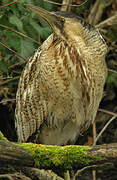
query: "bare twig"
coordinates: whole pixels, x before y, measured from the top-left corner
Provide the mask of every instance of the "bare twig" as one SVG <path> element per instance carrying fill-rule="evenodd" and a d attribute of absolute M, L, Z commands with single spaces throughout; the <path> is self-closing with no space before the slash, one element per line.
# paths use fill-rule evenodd
<path fill-rule="evenodd" d="M 109 72 L 117 73 L 117 71 L 113 70 L 109 68 L 108 69 Z"/>
<path fill-rule="evenodd" d="M 97 122 L 93 121 L 93 126 L 92 124 L 93 128 L 93 144 L 95 142 L 96 138 L 96 123 Z M 92 170 L 92 174 L 93 180 L 96 180 L 96 170 Z"/>
<path fill-rule="evenodd" d="M 104 39 L 108 42 L 110 43 L 113 48 L 117 49 L 117 45 L 114 43 L 116 42 L 114 42 L 106 36 L 103 34 Z M 98 29 L 103 32 L 104 29 Z M 105 32 L 104 31 L 104 33 L 105 33 Z"/>
<path fill-rule="evenodd" d="M 62 2 L 61 11 L 66 11 L 70 12 L 71 6 L 70 5 L 72 4 L 72 0 L 63 0 Z M 66 7 L 65 5 L 66 3 Z"/>
<path fill-rule="evenodd" d="M 20 76 L 17 76 L 11 79 L 5 80 L 7 81 L 0 82 L 0 86 L 1 86 L 10 82 L 16 80 L 20 78 Z"/>
<path fill-rule="evenodd" d="M 1 6 L 0 5 L 0 9 L 4 8 L 10 5 L 14 4 L 18 2 L 18 0 L 17 0 L 15 1 L 14 1 L 5 5 Z"/>
<path fill-rule="evenodd" d="M 64 4 L 50 1 L 51 0 L 43 0 L 45 1 L 52 4 L 58 5 L 62 6 L 60 5 L 64 6 L 62 5 L 67 6 L 68 6 L 68 4 Z M 69 5 L 73 7 L 78 7 L 83 5 L 89 0 L 86 0 L 86 1 L 79 5 L 73 4 Z"/>
<path fill-rule="evenodd" d="M 107 110 L 103 109 L 98 109 L 98 111 L 108 114 L 113 116 L 107 123 L 104 127 L 100 132 L 96 138 L 95 139 L 93 145 L 97 145 L 96 144 L 99 138 L 108 126 L 117 116 L 117 113 L 111 112 Z"/>
<path fill-rule="evenodd" d="M 0 43 L 1 45 L 6 48 L 12 52 L 17 56 L 21 58 L 25 61 L 27 61 L 27 59 L 26 59 L 22 56 L 15 52 L 15 51 L 8 47 L 4 44 L 1 42 Z"/>
<path fill-rule="evenodd" d="M 17 100 L 15 99 L 7 99 L 0 101 L 0 104 L 4 104 L 8 102 L 13 102 Z"/>
<path fill-rule="evenodd" d="M 82 172 L 83 174 L 86 170 L 91 169 L 95 170 L 98 169 L 102 169 L 107 166 L 108 168 L 112 167 L 112 163 L 104 163 L 102 164 L 98 165 L 100 164 L 96 165 L 92 165 L 86 166 L 79 170 L 79 168 L 75 174 L 75 177 L 74 175 L 73 180 L 79 179 L 77 178 L 82 175 Z"/>
<path fill-rule="evenodd" d="M 21 72 L 20 72 L 16 70 L 12 70 L 12 72 L 16 74 L 21 75 Z"/>
<path fill-rule="evenodd" d="M 26 35 L 20 32 L 19 32 L 12 28 L 4 25 L 0 24 L 0 26 L 15 33 L 19 34 L 19 35 L 24 37 L 40 45 L 41 43 Z"/>
<path fill-rule="evenodd" d="M 90 12 L 89 16 L 88 17 L 88 22 L 91 24 L 93 24 L 94 19 L 98 8 L 99 6 L 100 0 L 96 0 L 96 1 L 93 7 Z"/>
<path fill-rule="evenodd" d="M 111 115 L 117 117 L 117 113 L 112 112 L 104 109 L 100 109 L 99 107 L 98 111 Z"/>
<path fill-rule="evenodd" d="M 96 138 L 93 144 L 94 145 L 96 145 L 96 141 L 97 142 L 99 138 L 108 126 L 117 116 L 113 116 L 106 124 L 100 132 Z"/>
<path fill-rule="evenodd" d="M 90 13 L 88 17 L 88 21 L 89 23 L 94 25 L 98 23 L 101 18 L 103 11 L 103 9 L 111 4 L 113 0 L 107 1 L 108 2 L 104 2 L 101 0 L 96 0 L 94 5 L 93 8 L 92 8 Z"/>
<path fill-rule="evenodd" d="M 10 79 L 14 77 L 7 76 L 9 77 L 0 77 L 0 80 Z"/>
<path fill-rule="evenodd" d="M 18 101 L 24 102 L 28 103 L 28 101 L 26 101 L 23 99 L 6 99 L 1 101 L 0 100 L 0 104 L 4 104 L 8 102 L 12 102 L 17 100 Z"/>
<path fill-rule="evenodd" d="M 64 175 L 64 180 L 70 180 L 70 174 L 68 170 L 67 171 Z"/>
<path fill-rule="evenodd" d="M 32 174 L 38 174 L 38 179 L 47 180 L 64 180 L 64 179 L 56 174 L 54 174 L 56 173 L 51 170 L 48 170 L 35 168 L 31 168 L 31 170 L 29 176 L 32 176 Z"/>
<path fill-rule="evenodd" d="M 60 11 L 67 11 L 69 3 L 70 0 L 63 0 L 62 2 Z"/>
<path fill-rule="evenodd" d="M 95 169 L 99 166 L 95 165 L 90 165 L 92 166 L 87 166 L 82 168 L 82 169 L 76 171 L 78 172 L 76 172 L 74 177 L 73 180 L 77 180 L 75 179 L 78 178 L 78 176 L 88 169 L 92 168 L 90 169 Z"/>
<path fill-rule="evenodd" d="M 102 28 L 107 26 L 111 26 L 117 24 L 117 12 L 116 14 L 109 18 L 96 25 L 96 28 Z"/>
<path fill-rule="evenodd" d="M 12 69 L 17 66 L 22 64 L 19 63 L 18 61 L 17 63 L 13 64 L 12 65 L 8 67 L 8 69 Z"/>
<path fill-rule="evenodd" d="M 72 11 L 71 10 L 71 6 L 69 5 L 72 5 L 72 1 L 74 0 L 69 0 L 68 7 L 68 12 Z"/>
<path fill-rule="evenodd" d="M 96 122 L 94 121 L 92 125 L 93 126 L 92 130 L 93 128 L 93 143 L 95 141 L 96 137 Z"/>
<path fill-rule="evenodd" d="M 96 180 L 96 170 L 92 170 L 92 174 L 93 180 Z"/>

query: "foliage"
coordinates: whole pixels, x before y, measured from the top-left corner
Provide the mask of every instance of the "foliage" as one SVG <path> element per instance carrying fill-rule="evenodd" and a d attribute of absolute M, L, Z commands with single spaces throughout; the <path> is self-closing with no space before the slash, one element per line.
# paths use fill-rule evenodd
<path fill-rule="evenodd" d="M 13 4 L 1 9 L 0 18 L 0 41 L 26 59 L 27 59 L 34 54 L 35 50 L 39 47 L 39 44 L 35 43 L 35 42 L 12 31 L 13 30 L 17 31 L 24 34 L 25 35 L 41 43 L 48 37 L 51 32 L 51 29 L 47 23 L 43 19 L 38 16 L 37 16 L 31 11 L 24 6 L 25 3 L 30 3 L 34 5 L 38 5 L 49 10 L 53 10 L 54 6 L 50 4 L 43 2 L 43 0 L 38 1 L 38 0 L 32 1 L 34 0 L 25 1 L 27 0 L 21 0 L 14 4 Z M 0 85 L 4 83 L 5 78 L 13 78 L 21 74 L 21 72 L 25 64 L 25 60 L 17 56 L 12 52 L 6 48 L 1 45 L 0 46 Z M 7 86 L 9 93 L 7 94 L 12 94 L 12 97 L 16 98 L 15 97 L 17 82 L 13 80 L 13 82 L 7 84 Z M 3 6 L 11 2 L 11 0 L 1 0 L 0 2 L 0 6 Z M 4 92 L 4 86 L 2 86 L 0 91 Z M 4 98 L 4 93 L 0 93 L 2 98 Z M 7 28 L 11 28 L 11 32 L 9 29 Z M 4 27 L 2 26 L 6 26 L 6 28 Z M 14 85 L 14 89 L 12 88 Z"/>
<path fill-rule="evenodd" d="M 17 3 L 12 5 L 5 8 L 1 9 L 0 22 L 0 24 L 10 27 L 33 38 L 38 41 L 46 39 L 51 32 L 50 28 L 45 21 L 41 20 L 40 21 L 38 17 L 38 22 L 35 18 L 34 20 L 34 16 L 35 14 L 26 8 L 25 9 L 24 3 L 26 3 L 26 0 L 21 0 Z M 34 52 L 37 47 L 37 44 L 33 44 L 35 43 L 13 32 L 8 31 L 7 29 L 1 28 L 0 29 L 0 34 L 1 32 L 0 41 L 5 42 L 3 43 L 17 52 L 22 56 L 26 58 L 30 57 Z M 0 47 L 0 51 L 2 52 L 2 56 L 7 57 L 8 57 L 8 54 L 12 56 L 11 59 L 15 61 L 20 61 L 20 59 L 22 63 L 22 59 L 18 58 L 16 59 L 12 53 L 6 49 L 1 46 Z M 30 1 L 27 2 L 35 5 L 40 4 L 43 8 L 44 6 L 44 4 L 42 0 L 40 1 L 35 1 L 35 2 L 30 0 Z M 1 6 L 11 2 L 11 0 L 2 0 Z M 49 8 L 46 3 L 46 9 L 52 10 L 52 6 L 49 5 Z"/>

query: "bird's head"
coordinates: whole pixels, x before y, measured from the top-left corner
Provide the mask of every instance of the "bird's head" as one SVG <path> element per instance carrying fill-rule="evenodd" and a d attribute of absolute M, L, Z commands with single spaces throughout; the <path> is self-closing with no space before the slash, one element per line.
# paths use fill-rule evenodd
<path fill-rule="evenodd" d="M 69 40 L 71 36 L 73 38 L 74 36 L 74 39 L 78 37 L 79 36 L 83 37 L 83 30 L 84 28 L 82 22 L 84 21 L 79 17 L 77 16 L 67 12 L 50 12 L 41 8 L 34 6 L 30 4 L 25 4 L 28 8 L 32 10 L 36 13 L 43 17 L 49 24 L 51 27 L 53 31 L 53 33 L 55 33 L 58 37 L 63 39 L 64 40 Z"/>
<path fill-rule="evenodd" d="M 36 13 L 42 16 L 50 25 L 52 29 L 54 34 L 58 36 L 57 37 L 63 40 L 67 43 L 73 42 L 77 43 L 78 42 L 82 42 L 83 46 L 92 47 L 98 50 L 99 52 L 102 48 L 104 52 L 103 53 L 104 55 L 107 51 L 107 48 L 105 42 L 97 29 L 84 21 L 83 19 L 78 16 L 71 13 L 65 12 L 50 12 L 41 8 L 34 6 L 30 4 L 25 4 L 26 6 L 27 7 L 32 10 Z"/>

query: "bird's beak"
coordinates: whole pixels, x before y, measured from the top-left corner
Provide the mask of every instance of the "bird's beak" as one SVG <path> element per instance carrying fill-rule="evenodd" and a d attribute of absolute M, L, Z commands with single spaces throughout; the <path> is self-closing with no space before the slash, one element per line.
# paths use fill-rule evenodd
<path fill-rule="evenodd" d="M 59 17 L 53 12 L 50 12 L 46 10 L 39 7 L 34 6 L 30 4 L 26 4 L 24 5 L 33 11 L 37 14 L 38 14 L 44 18 L 52 27 L 55 25 L 58 20 Z"/>

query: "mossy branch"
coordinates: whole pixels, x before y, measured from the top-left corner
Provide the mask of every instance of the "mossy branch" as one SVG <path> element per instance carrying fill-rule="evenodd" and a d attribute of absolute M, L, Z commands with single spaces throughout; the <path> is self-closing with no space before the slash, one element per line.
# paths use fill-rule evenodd
<path fill-rule="evenodd" d="M 4 168 L 6 167 L 10 172 L 10 173 L 15 172 L 22 172 L 22 174 L 30 174 L 31 176 L 35 176 L 34 173 L 38 174 L 38 176 L 40 176 L 39 174 L 43 175 L 42 179 L 46 179 L 48 175 L 48 179 L 53 176 L 54 178 L 56 175 L 56 180 L 58 179 L 62 180 L 62 178 L 57 175 L 57 174 L 62 175 L 68 170 L 78 170 L 77 172 L 82 169 L 80 168 L 90 167 L 94 167 L 98 168 L 103 167 L 103 163 L 104 165 L 104 169 L 107 163 L 107 169 L 108 167 L 108 163 L 116 164 L 117 160 L 117 143 L 113 144 L 103 145 L 97 145 L 93 147 L 85 146 L 72 145 L 68 146 L 59 146 L 45 145 L 29 143 L 15 143 L 7 141 L 5 137 L 4 137 L 1 132 L 0 137 L 0 173 L 1 171 L 4 175 Z M 47 173 L 46 178 L 45 177 L 45 172 Z M 51 172 L 46 170 L 52 170 Z M 55 175 L 53 172 L 57 173 Z M 10 171 L 9 168 L 8 167 L 10 167 Z M 6 168 L 5 171 L 6 173 Z"/>

